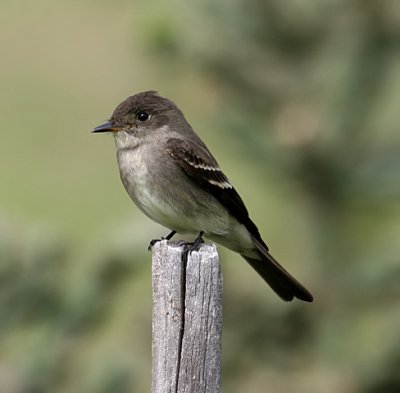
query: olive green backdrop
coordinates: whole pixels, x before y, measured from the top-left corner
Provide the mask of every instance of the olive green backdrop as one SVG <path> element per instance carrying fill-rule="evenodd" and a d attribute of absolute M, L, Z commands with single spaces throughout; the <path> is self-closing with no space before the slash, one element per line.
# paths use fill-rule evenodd
<path fill-rule="evenodd" d="M 53 1 L 1 0 L 0 5 L 0 387 L 1 393 L 72 392 L 104 393 L 147 392 L 150 388 L 151 354 L 151 256 L 146 250 L 149 240 L 167 233 L 138 212 L 120 185 L 112 136 L 90 134 L 91 129 L 106 120 L 120 101 L 139 91 L 154 89 L 175 101 L 207 144 L 245 201 L 273 254 L 315 294 L 314 304 L 282 303 L 239 257 L 219 247 L 224 275 L 223 392 L 372 393 L 400 392 L 400 129 L 400 4 L 393 0 L 346 0 L 312 1 L 301 0 L 169 1 Z"/>

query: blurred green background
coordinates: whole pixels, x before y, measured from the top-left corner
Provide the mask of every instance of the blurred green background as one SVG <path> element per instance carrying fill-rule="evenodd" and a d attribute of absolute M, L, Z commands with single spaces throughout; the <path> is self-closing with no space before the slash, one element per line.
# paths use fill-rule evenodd
<path fill-rule="evenodd" d="M 78 392 L 101 393 L 147 392 L 150 388 L 151 352 L 151 258 L 146 249 L 149 240 L 167 233 L 136 210 L 120 183 L 112 137 L 91 135 L 89 130 L 106 120 L 120 101 L 139 91 L 154 89 L 175 101 L 213 152 L 246 203 L 274 255 L 315 294 L 314 304 L 281 302 L 241 258 L 219 247 L 224 275 L 223 392 L 400 393 L 400 109 L 400 3 L 394 0 L 311 0 L 157 1 L 53 1 L 1 0 L 0 5 L 0 102 L 1 124 L 0 165 L 0 393 Z"/>

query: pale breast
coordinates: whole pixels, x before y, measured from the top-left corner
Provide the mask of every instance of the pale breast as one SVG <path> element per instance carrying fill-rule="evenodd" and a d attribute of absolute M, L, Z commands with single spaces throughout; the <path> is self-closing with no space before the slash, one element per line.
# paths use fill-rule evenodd
<path fill-rule="evenodd" d="M 119 149 L 117 154 L 121 178 L 124 185 L 128 193 L 138 207 L 145 211 L 149 216 L 149 212 L 147 206 L 152 198 L 151 191 L 152 186 L 149 171 L 148 165 L 143 146 L 138 146 L 138 147 L 126 149 Z"/>
<path fill-rule="evenodd" d="M 119 148 L 117 153 L 122 182 L 131 198 L 135 203 L 148 217 L 166 227 L 181 232 L 191 232 L 195 233 L 201 230 L 222 235 L 228 231 L 230 222 L 227 211 L 221 207 L 217 201 L 201 190 L 197 186 L 184 183 L 180 168 L 175 165 L 168 167 L 166 162 L 162 163 L 154 150 L 149 151 L 148 145 L 143 144 L 132 148 Z"/>

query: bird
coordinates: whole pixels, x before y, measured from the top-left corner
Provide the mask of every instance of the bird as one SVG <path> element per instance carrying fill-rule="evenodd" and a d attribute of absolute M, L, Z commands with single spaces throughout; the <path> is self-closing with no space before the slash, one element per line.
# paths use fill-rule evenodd
<path fill-rule="evenodd" d="M 194 244 L 194 248 L 203 242 L 203 236 L 240 254 L 265 281 L 279 297 L 286 301 L 291 301 L 295 298 L 307 302 L 313 302 L 313 296 L 305 287 L 283 268 L 281 264 L 272 256 L 257 227 L 251 219 L 243 201 L 205 144 L 195 132 L 180 109 L 170 99 L 162 97 L 157 91 L 150 90 L 130 96 L 118 105 L 107 122 L 93 129 L 93 133 L 110 133 L 114 136 L 117 152 L 117 159 L 122 182 L 131 199 L 144 214 L 154 221 L 171 230 L 164 239 L 170 240 L 176 233 L 198 234 Z"/>

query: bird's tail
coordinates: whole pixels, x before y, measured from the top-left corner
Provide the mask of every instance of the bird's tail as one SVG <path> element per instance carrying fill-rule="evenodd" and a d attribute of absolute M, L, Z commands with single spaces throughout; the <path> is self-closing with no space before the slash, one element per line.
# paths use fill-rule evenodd
<path fill-rule="evenodd" d="M 309 291 L 284 269 L 262 244 L 255 240 L 255 244 L 258 250 L 259 258 L 255 258 L 242 255 L 246 260 L 269 285 L 276 293 L 279 296 L 286 301 L 291 301 L 294 297 L 307 302 L 313 302 L 313 297 Z"/>

